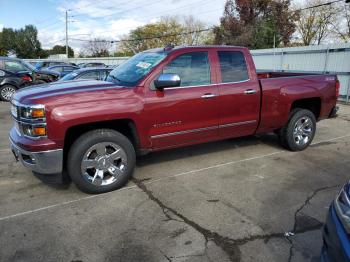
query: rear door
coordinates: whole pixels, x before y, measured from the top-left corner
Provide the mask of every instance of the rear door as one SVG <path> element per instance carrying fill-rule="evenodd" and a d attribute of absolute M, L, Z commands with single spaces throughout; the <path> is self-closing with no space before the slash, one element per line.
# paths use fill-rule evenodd
<path fill-rule="evenodd" d="M 196 51 L 181 54 L 175 57 L 163 68 L 162 72 L 178 74 L 181 79 L 181 87 L 166 88 L 162 91 L 157 90 L 149 91 L 145 106 L 146 116 L 145 123 L 150 123 L 148 128 L 153 147 L 155 149 L 195 143 L 199 141 L 206 141 L 217 138 L 218 134 L 218 88 L 214 83 L 215 71 L 211 70 L 210 63 L 211 57 L 207 51 Z"/>
<path fill-rule="evenodd" d="M 234 50 L 224 50 L 217 50 L 218 67 L 219 93 L 219 137 L 236 137 L 250 135 L 254 133 L 258 125 L 259 120 L 260 102 L 260 87 L 256 77 L 255 70 L 248 67 L 245 54 L 240 49 Z"/>

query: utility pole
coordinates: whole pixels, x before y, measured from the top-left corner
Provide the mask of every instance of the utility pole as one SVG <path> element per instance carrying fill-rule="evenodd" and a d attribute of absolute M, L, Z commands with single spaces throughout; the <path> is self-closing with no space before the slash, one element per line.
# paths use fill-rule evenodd
<path fill-rule="evenodd" d="M 65 14 L 66 30 L 66 56 L 68 59 L 68 10 L 66 10 Z"/>

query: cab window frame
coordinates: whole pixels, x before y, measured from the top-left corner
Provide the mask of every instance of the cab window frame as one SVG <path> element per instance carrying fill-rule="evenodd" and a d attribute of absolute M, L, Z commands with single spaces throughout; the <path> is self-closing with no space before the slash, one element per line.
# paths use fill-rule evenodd
<path fill-rule="evenodd" d="M 227 84 L 231 84 L 238 83 L 247 82 L 251 80 L 250 75 L 248 63 L 245 54 L 240 50 L 217 50 L 217 52 L 218 70 L 220 75 L 220 79 L 218 79 L 218 84 L 223 85 Z M 234 81 L 230 81 L 224 82 L 223 79 L 224 81 L 222 66 L 222 62 L 220 58 L 220 53 L 237 53 L 241 55 L 243 59 L 245 67 L 246 78 L 244 79 Z"/>

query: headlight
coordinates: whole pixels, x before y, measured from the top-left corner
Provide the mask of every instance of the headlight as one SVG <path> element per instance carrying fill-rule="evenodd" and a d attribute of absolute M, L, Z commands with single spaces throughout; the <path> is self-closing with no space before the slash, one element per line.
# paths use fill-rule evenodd
<path fill-rule="evenodd" d="M 44 105 L 26 105 L 13 101 L 11 111 L 13 117 L 15 122 L 15 127 L 18 133 L 27 137 L 37 139 L 42 138 L 47 136 L 46 119 L 46 113 Z"/>
<path fill-rule="evenodd" d="M 335 208 L 336 212 L 348 234 L 350 234 L 350 208 L 349 189 L 349 184 L 347 184 L 340 192 L 334 203 Z"/>
<path fill-rule="evenodd" d="M 32 107 L 28 107 L 22 108 L 21 112 L 21 116 L 25 118 L 44 118 L 45 116 L 45 108 L 42 106 L 38 106 L 33 108 Z"/>

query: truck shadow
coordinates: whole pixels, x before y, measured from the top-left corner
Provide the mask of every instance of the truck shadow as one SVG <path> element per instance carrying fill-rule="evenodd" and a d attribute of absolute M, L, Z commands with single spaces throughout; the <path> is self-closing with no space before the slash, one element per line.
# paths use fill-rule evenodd
<path fill-rule="evenodd" d="M 282 148 L 279 143 L 277 135 L 272 134 L 266 134 L 262 135 L 258 135 L 223 140 L 201 144 L 188 146 L 156 152 L 152 152 L 148 154 L 143 156 L 139 156 L 137 160 L 137 167 L 141 167 L 157 163 L 166 162 L 174 160 L 180 160 L 185 158 L 198 156 L 227 151 L 251 146 L 260 145 L 266 145 L 277 149 L 282 151 Z"/>

